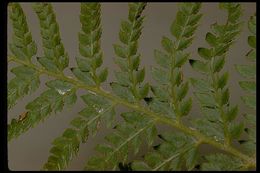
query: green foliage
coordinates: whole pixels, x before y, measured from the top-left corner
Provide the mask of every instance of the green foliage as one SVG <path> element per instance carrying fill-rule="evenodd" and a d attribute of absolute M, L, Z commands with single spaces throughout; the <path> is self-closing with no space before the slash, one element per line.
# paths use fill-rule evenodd
<path fill-rule="evenodd" d="M 154 79 L 158 82 L 159 86 L 152 86 L 152 91 L 154 95 L 153 101 L 148 103 L 153 111 L 158 106 L 158 112 L 169 114 L 173 118 L 179 118 L 188 114 L 191 108 L 192 104 L 191 99 L 183 100 L 185 97 L 189 89 L 189 86 L 187 82 L 183 82 L 183 76 L 181 68 L 187 62 L 189 55 L 188 53 L 184 53 L 183 50 L 187 48 L 191 43 L 199 21 L 202 15 L 199 12 L 201 5 L 200 3 L 180 3 L 178 11 L 176 17 L 171 26 L 171 33 L 175 38 L 174 42 L 167 37 L 163 36 L 161 43 L 163 48 L 165 52 L 158 50 L 154 50 L 155 61 L 157 62 L 160 67 L 156 67 L 152 68 L 152 75 Z"/>
<path fill-rule="evenodd" d="M 121 161 L 126 162 L 128 159 L 128 154 L 131 152 L 137 154 L 141 145 L 146 138 L 148 145 L 151 145 L 157 133 L 153 122 L 143 115 L 136 112 L 127 112 L 120 114 L 125 121 L 119 124 L 114 127 L 115 131 L 105 137 L 108 144 L 99 144 L 94 148 L 98 151 L 99 155 L 91 157 L 88 161 L 85 167 L 85 170 L 114 170 L 118 170 L 118 163 Z"/>
<path fill-rule="evenodd" d="M 150 72 L 156 83 L 152 86 L 144 80 L 149 71 L 140 66 L 141 55 L 138 51 L 139 38 L 142 32 L 144 19 L 143 12 L 147 4 L 143 2 L 135 3 L 129 3 L 128 19 L 121 22 L 119 33 L 120 44 L 114 44 L 115 55 L 114 60 L 120 70 L 114 72 L 116 81 L 110 81 L 111 92 L 105 90 L 101 87 L 108 77 L 108 68 L 102 67 L 103 61 L 103 54 L 101 48 L 102 27 L 101 23 L 101 3 L 81 3 L 80 14 L 81 31 L 78 33 L 79 53 L 75 58 L 77 66 L 69 68 L 74 77 L 67 76 L 62 72 L 68 69 L 69 63 L 69 58 L 62 43 L 58 25 L 52 5 L 48 3 L 34 3 L 33 8 L 38 17 L 40 26 L 43 46 L 43 55 L 36 58 L 36 63 L 31 59 L 36 55 L 37 49 L 27 25 L 26 18 L 21 7 L 18 3 L 10 3 L 10 17 L 13 27 L 13 39 L 9 47 L 12 54 L 8 60 L 19 64 L 10 70 L 15 76 L 8 84 L 8 109 L 12 108 L 20 98 L 35 91 L 40 86 L 40 75 L 44 74 L 53 78 L 46 82 L 47 89 L 37 97 L 26 105 L 25 110 L 18 118 L 12 119 L 8 127 L 8 141 L 12 140 L 35 126 L 53 113 L 58 113 L 66 107 L 71 107 L 77 100 L 77 89 L 83 89 L 88 92 L 80 96 L 85 105 L 73 119 L 63 133 L 53 141 L 49 156 L 41 170 L 64 170 L 78 153 L 82 143 L 86 143 L 90 135 L 94 137 L 103 123 L 109 128 L 113 127 L 113 131 L 105 137 L 106 143 L 96 145 L 97 155 L 91 156 L 85 165 L 84 170 L 148 170 L 157 171 L 192 170 L 242 170 L 256 167 L 256 117 L 255 113 L 244 113 L 244 121 L 238 123 L 236 119 L 240 113 L 237 105 L 232 106 L 229 101 L 230 91 L 227 86 L 229 79 L 229 73 L 222 70 L 227 60 L 227 52 L 240 32 L 242 24 L 240 18 L 242 13 L 241 5 L 236 3 L 220 3 L 220 9 L 227 10 L 227 22 L 223 24 L 213 23 L 212 31 L 205 34 L 205 39 L 209 47 L 198 47 L 198 53 L 200 60 L 190 59 L 190 54 L 185 51 L 191 44 L 202 15 L 200 11 L 201 3 L 180 3 L 176 16 L 170 28 L 174 41 L 163 35 L 161 42 L 162 50 L 154 50 L 154 57 L 158 66 L 152 67 Z M 256 16 L 249 18 L 248 29 L 252 33 L 247 40 L 251 50 L 245 55 L 252 64 L 248 65 L 235 65 L 236 69 L 245 79 L 239 82 L 240 87 L 248 94 L 241 98 L 244 103 L 255 111 L 256 107 Z M 187 117 L 188 123 L 181 121 L 183 117 L 189 114 L 194 99 L 185 97 L 189 94 L 190 86 L 194 87 L 194 98 L 198 100 L 203 116 L 196 119 Z M 191 78 L 186 81 L 181 68 L 188 62 L 195 71 L 199 71 L 205 78 Z M 222 152 L 204 154 L 199 152 L 201 144 L 211 145 Z M 116 122 L 116 105 L 126 106 L 129 110 L 120 114 L 122 121 Z M 157 125 L 167 124 L 179 131 L 157 132 Z M 147 152 L 138 160 L 131 160 L 139 154 L 142 146 L 147 148 Z M 235 139 L 243 146 L 244 151 L 240 151 L 232 145 Z M 248 135 L 241 139 L 243 131 Z M 154 145 L 156 137 L 160 138 Z"/>
<path fill-rule="evenodd" d="M 26 17 L 21 7 L 18 3 L 10 3 L 10 18 L 12 22 L 13 29 L 13 33 L 12 42 L 9 46 L 12 54 L 18 58 L 27 62 L 31 62 L 32 57 L 36 55 L 37 49 L 36 42 L 32 40 L 32 36 L 30 32 L 26 21 Z M 28 94 L 30 94 L 36 90 L 39 86 L 39 74 L 35 70 L 30 68 L 26 66 L 18 66 L 10 70 L 17 76 L 9 81 L 8 86 L 8 109 L 10 109 L 16 104 L 17 100 L 23 97 Z"/>
<path fill-rule="evenodd" d="M 60 112 L 63 108 L 64 107 L 71 105 L 75 103 L 77 98 L 76 96 L 75 89 L 73 86 L 68 83 L 62 81 L 58 81 L 54 80 L 56 81 L 51 81 L 46 85 L 51 89 L 49 89 L 45 91 L 38 97 L 34 100 L 26 105 L 26 109 L 27 115 L 23 120 L 16 119 L 12 119 L 11 123 L 9 124 L 8 125 L 8 141 L 12 139 L 17 137 L 28 130 L 29 130 L 29 128 L 33 127 L 41 121 L 42 121 L 49 115 L 53 112 L 56 113 L 56 112 Z"/>
<path fill-rule="evenodd" d="M 54 70 L 51 66 L 55 66 L 59 71 L 63 71 L 66 67 L 68 67 L 69 62 L 69 58 L 67 53 L 66 53 L 64 49 L 64 45 L 62 44 L 60 35 L 59 30 L 59 26 L 57 22 L 56 21 L 56 17 L 51 4 L 45 3 L 34 3 L 33 7 L 38 17 L 40 23 L 42 40 L 43 47 L 44 53 L 44 57 L 41 57 L 39 63 L 48 70 L 54 71 Z"/>
<path fill-rule="evenodd" d="M 76 156 L 79 150 L 80 144 L 86 142 L 90 134 L 95 135 L 99 127 L 101 119 L 105 120 L 108 126 L 111 127 L 115 115 L 114 104 L 98 96 L 89 93 L 80 97 L 84 100 L 83 101 L 88 105 L 78 113 L 81 115 L 73 119 L 70 124 L 72 127 L 65 130 L 61 136 L 57 138 L 52 142 L 53 146 L 50 150 L 51 156 L 49 156 L 48 160 L 43 167 L 44 170 L 61 170 L 67 167 L 69 162 Z"/>
<path fill-rule="evenodd" d="M 119 66 L 121 71 L 115 72 L 115 76 L 118 81 L 110 84 L 115 94 L 124 99 L 126 99 L 131 102 L 135 102 L 142 99 L 147 96 L 148 92 L 149 92 L 149 88 L 148 84 L 141 84 L 144 80 L 145 74 L 145 68 L 139 69 L 140 55 L 137 51 L 138 44 L 138 40 L 140 37 L 142 30 L 142 26 L 144 19 L 142 15 L 143 10 L 145 9 L 146 3 L 129 3 L 129 9 L 128 20 L 122 20 L 119 35 L 119 39 L 123 45 L 114 44 L 114 49 L 115 53 L 118 57 L 115 58 L 115 63 Z"/>
<path fill-rule="evenodd" d="M 246 125 L 245 131 L 248 135 L 248 139 L 242 140 L 239 141 L 241 145 L 242 145 L 246 152 L 252 155 L 256 153 L 256 111 L 256 94 L 255 96 L 256 90 L 256 68 L 255 64 L 249 65 L 235 65 L 236 69 L 240 74 L 242 76 L 248 80 L 240 81 L 239 80 L 239 84 L 242 89 L 247 92 L 247 95 L 241 97 L 241 98 L 245 105 L 253 109 L 255 113 L 251 114 L 244 114 Z M 256 60 L 256 46 L 255 48 L 256 42 L 256 15 L 252 15 L 254 16 L 251 16 L 248 22 L 248 28 L 252 35 L 248 36 L 248 43 L 251 48 L 251 49 L 246 55 L 247 59 L 250 61 L 255 62 Z"/>
<path fill-rule="evenodd" d="M 82 57 L 76 57 L 78 68 L 72 68 L 72 71 L 78 79 L 83 81 L 87 84 L 92 85 L 96 85 L 98 86 L 106 80 L 108 73 L 107 69 L 101 69 L 100 67 L 103 62 L 102 58 L 103 54 L 100 48 L 102 31 L 101 26 L 101 7 L 100 3 L 81 3 L 81 11 L 80 16 L 81 28 L 81 32 L 78 33 L 79 45 L 79 52 Z"/>
<path fill-rule="evenodd" d="M 239 165 L 241 164 L 241 160 L 237 159 L 239 158 L 232 157 L 224 154 L 220 154 L 214 154 L 206 156 L 205 158 L 207 162 L 202 164 L 202 170 L 205 171 L 238 171 L 239 169 Z"/>
<path fill-rule="evenodd" d="M 213 32 L 206 33 L 206 40 L 210 47 L 206 48 L 202 47 L 198 48 L 198 53 L 203 60 L 198 60 L 190 59 L 189 61 L 191 66 L 194 70 L 198 71 L 207 76 L 207 79 L 191 79 L 190 81 L 194 88 L 196 89 L 194 93 L 200 104 L 204 116 L 193 123 L 195 127 L 208 136 L 214 137 L 218 140 L 225 140 L 226 145 L 230 145 L 232 139 L 239 138 L 241 132 L 242 124 L 234 122 L 237 112 L 237 111 L 234 107 L 230 108 L 229 97 L 229 90 L 227 86 L 228 76 L 228 72 L 222 72 L 226 59 L 226 53 L 240 32 L 242 23 L 240 22 L 241 10 L 241 5 L 234 3 L 220 3 L 220 8 L 227 11 L 228 15 L 227 22 L 223 25 L 215 23 L 212 26 Z M 214 112 L 215 117 L 210 116 L 209 113 Z"/>
<path fill-rule="evenodd" d="M 180 133 L 164 133 L 158 136 L 164 141 L 158 147 L 154 147 L 153 151 L 148 152 L 144 157 L 144 161 L 135 161 L 132 163 L 132 167 L 134 170 L 157 171 L 166 171 L 181 170 L 184 165 L 189 170 L 193 169 L 197 161 L 198 157 L 198 149 L 196 143 L 193 142 L 192 139 L 185 135 Z"/>

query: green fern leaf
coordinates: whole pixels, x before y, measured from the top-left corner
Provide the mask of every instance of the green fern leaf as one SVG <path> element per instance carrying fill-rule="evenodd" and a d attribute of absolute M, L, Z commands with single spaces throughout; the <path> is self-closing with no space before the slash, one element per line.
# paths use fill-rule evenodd
<path fill-rule="evenodd" d="M 42 40 L 44 51 L 44 57 L 49 59 L 48 63 L 41 63 L 43 66 L 49 70 L 51 70 L 48 66 L 47 64 L 51 64 L 59 69 L 59 71 L 63 71 L 66 67 L 68 67 L 69 62 L 69 58 L 67 53 L 64 50 L 64 46 L 61 41 L 61 37 L 60 36 L 58 23 L 56 21 L 56 17 L 51 4 L 45 3 L 38 3 L 33 5 L 33 7 L 39 19 L 41 28 L 41 32 Z"/>
<path fill-rule="evenodd" d="M 229 156 L 222 154 L 214 154 L 206 156 L 206 158 L 207 162 L 202 164 L 202 170 L 205 171 L 224 171 L 235 170 L 239 170 L 239 166 L 237 166 L 241 164 L 241 161 L 237 158 Z"/>
<path fill-rule="evenodd" d="M 17 3 L 10 3 L 10 18 L 12 21 L 13 30 L 14 32 L 12 36 L 12 42 L 9 46 L 12 53 L 16 58 L 27 62 L 31 62 L 32 57 L 36 55 L 37 49 L 36 43 L 32 40 L 32 36 L 30 30 L 29 32 L 28 26 L 26 21 L 26 17 L 21 6 Z M 17 76 L 11 80 L 8 84 L 8 109 L 11 109 L 16 103 L 20 99 L 26 95 L 30 94 L 36 90 L 39 86 L 40 82 L 38 73 L 32 69 L 26 66 L 19 66 L 10 70 Z M 19 73 L 22 72 L 22 74 Z"/>

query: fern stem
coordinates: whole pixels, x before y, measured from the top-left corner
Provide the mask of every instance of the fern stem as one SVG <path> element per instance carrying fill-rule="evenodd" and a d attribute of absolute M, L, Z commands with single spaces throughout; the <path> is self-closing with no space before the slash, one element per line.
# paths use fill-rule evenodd
<path fill-rule="evenodd" d="M 149 116 L 154 119 L 154 121 L 162 122 L 180 130 L 181 131 L 191 136 L 193 136 L 203 143 L 211 145 L 219 149 L 238 157 L 245 161 L 245 165 L 246 163 L 252 167 L 256 167 L 256 164 L 255 159 L 248 156 L 242 153 L 236 149 L 231 146 L 228 146 L 221 143 L 211 138 L 204 135 L 198 131 L 197 131 L 185 126 L 184 124 L 180 123 L 173 119 L 167 117 L 162 114 L 156 113 L 146 108 L 142 105 L 138 103 L 131 103 L 125 100 L 111 94 L 107 91 L 106 91 L 101 88 L 99 88 L 87 85 L 76 79 L 71 77 L 68 77 L 62 74 L 58 74 L 53 72 L 51 72 L 31 63 L 25 62 L 12 56 L 13 57 L 8 57 L 8 59 L 20 64 L 22 64 L 35 69 L 43 74 L 45 74 L 55 78 L 69 82 L 75 85 L 76 87 L 88 90 L 109 99 L 115 103 L 120 104 L 133 109 L 136 111 L 143 113 L 148 116 Z"/>

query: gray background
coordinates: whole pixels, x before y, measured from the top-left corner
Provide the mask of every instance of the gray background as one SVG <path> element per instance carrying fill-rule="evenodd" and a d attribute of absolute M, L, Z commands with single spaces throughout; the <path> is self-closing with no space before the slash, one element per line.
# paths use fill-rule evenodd
<path fill-rule="evenodd" d="M 12 170 L 39 170 L 47 160 L 51 146 L 51 142 L 57 137 L 61 135 L 66 127 L 69 127 L 69 122 L 76 116 L 78 112 L 84 108 L 84 102 L 79 98 L 77 102 L 71 109 L 65 109 L 63 112 L 51 115 L 46 120 L 8 144 L 8 152 L 9 168 Z M 146 16 L 143 32 L 139 44 L 139 51 L 142 55 L 141 61 L 141 66 L 146 66 L 146 81 L 154 83 L 149 72 L 152 65 L 155 65 L 153 54 L 153 49 L 161 49 L 160 41 L 162 36 L 164 35 L 174 39 L 170 34 L 170 26 L 175 17 L 177 10 L 177 3 L 148 3 L 144 13 Z M 113 62 L 114 55 L 112 44 L 119 43 L 118 34 L 121 20 L 127 18 L 128 12 L 128 7 L 127 3 L 102 3 L 102 25 L 103 29 L 102 40 L 102 47 L 104 54 L 104 62 L 103 66 L 109 67 L 109 75 L 107 83 L 103 87 L 110 90 L 106 85 L 114 79 L 113 71 L 119 68 Z M 80 30 L 80 24 L 79 19 L 80 7 L 79 3 L 53 3 L 54 9 L 56 13 L 56 17 L 60 27 L 61 37 L 66 50 L 70 57 L 70 67 L 76 66 L 75 57 L 78 53 L 78 41 L 77 35 Z M 234 64 L 244 64 L 249 62 L 245 59 L 245 55 L 249 49 L 247 42 L 247 37 L 249 33 L 247 26 L 244 25 L 243 30 L 236 42 L 231 48 L 228 54 L 224 70 L 229 70 L 230 79 L 228 84 L 230 88 L 230 100 L 231 104 L 239 104 L 240 114 L 251 111 L 245 107 L 240 100 L 240 96 L 245 94 L 239 87 L 238 82 L 241 78 L 234 68 Z M 207 46 L 205 39 L 205 35 L 210 29 L 210 25 L 216 22 L 224 23 L 226 19 L 226 13 L 218 8 L 217 3 L 203 3 L 201 11 L 203 15 L 192 45 L 188 50 L 192 54 L 191 58 L 198 59 L 197 47 Z M 79 155 L 72 161 L 67 170 L 82 170 L 87 159 L 95 154 L 94 147 L 97 143 L 103 143 L 105 135 L 112 131 L 101 125 L 101 128 L 95 137 L 89 137 L 87 144 L 81 145 Z M 28 25 L 38 46 L 38 51 L 37 56 L 43 55 L 38 18 L 31 7 L 31 3 L 21 3 L 27 18 Z M 44 82 L 51 79 L 43 75 L 41 78 L 41 86 L 36 92 L 29 96 L 24 97 L 13 109 L 8 112 L 8 124 L 12 118 L 17 118 L 21 112 L 23 112 L 27 103 L 35 98 L 46 89 Z M 242 20 L 247 24 L 248 18 L 256 12 L 256 3 L 242 3 L 244 13 Z M 185 77 L 197 77 L 201 75 L 193 70 L 187 63 L 183 68 Z M 200 115 L 197 101 L 194 99 L 192 110 L 188 117 L 192 117 Z M 12 27 L 9 19 L 8 22 L 8 41 L 11 42 Z M 117 111 L 117 118 L 120 122 L 119 113 L 127 109 L 119 107 Z M 203 145 L 201 151 L 206 152 L 213 149 Z M 78 96 L 86 92 L 78 90 Z M 14 74 L 8 73 L 9 81 Z M 169 128 L 160 126 L 160 131 Z M 14 63 L 9 63 L 8 68 L 13 67 Z M 64 72 L 72 76 L 68 69 Z M 192 88 L 188 94 L 192 97 Z"/>

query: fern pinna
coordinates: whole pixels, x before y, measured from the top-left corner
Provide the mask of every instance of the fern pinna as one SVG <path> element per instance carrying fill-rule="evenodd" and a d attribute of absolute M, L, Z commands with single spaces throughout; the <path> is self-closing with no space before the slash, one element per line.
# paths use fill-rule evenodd
<path fill-rule="evenodd" d="M 238 105 L 232 106 L 229 100 L 228 73 L 222 70 L 228 57 L 228 51 L 241 31 L 244 25 L 241 21 L 242 11 L 242 5 L 235 3 L 220 3 L 219 8 L 227 11 L 227 21 L 224 25 L 213 23 L 212 32 L 208 32 L 205 39 L 209 47 L 198 47 L 198 54 L 203 60 L 192 59 L 186 49 L 191 45 L 202 17 L 201 10 L 203 3 L 180 3 L 175 18 L 170 27 L 170 32 L 174 39 L 163 36 L 161 42 L 162 50 L 154 49 L 154 58 L 158 66 L 151 68 L 151 72 L 140 66 L 142 56 L 138 51 L 138 46 L 145 20 L 144 11 L 148 4 L 144 2 L 129 3 L 128 19 L 121 21 L 119 36 L 120 43 L 114 44 L 114 63 L 118 65 L 119 70 L 114 72 L 116 81 L 110 83 L 112 92 L 105 91 L 102 87 L 108 76 L 108 68 L 103 67 L 103 53 L 101 49 L 102 28 L 101 23 L 101 3 L 80 3 L 80 17 L 81 29 L 78 34 L 78 49 L 79 53 L 75 58 L 77 65 L 70 68 L 71 72 L 75 77 L 66 76 L 63 71 L 69 68 L 69 58 L 62 42 L 53 7 L 50 3 L 34 3 L 32 7 L 39 20 L 44 55 L 38 56 L 36 43 L 33 39 L 27 24 L 26 17 L 19 3 L 9 3 L 9 10 L 13 28 L 13 37 L 12 42 L 9 46 L 12 55 L 8 56 L 8 62 L 14 62 L 19 65 L 10 70 L 16 76 L 8 82 L 8 109 L 13 108 L 19 99 L 35 91 L 40 86 L 40 75 L 47 75 L 53 79 L 46 82 L 47 89 L 41 93 L 38 97 L 26 105 L 24 113 L 8 124 L 8 142 L 18 137 L 45 119 L 53 112 L 59 112 L 68 106 L 72 106 L 77 100 L 77 89 L 83 89 L 87 92 L 79 97 L 87 104 L 70 123 L 69 127 L 58 137 L 53 141 L 49 157 L 41 170 L 64 170 L 78 153 L 82 143 L 86 143 L 90 135 L 95 135 L 99 129 L 99 125 L 103 120 L 109 129 L 113 127 L 113 132 L 105 137 L 106 142 L 95 146 L 97 154 L 85 162 L 84 170 L 120 170 L 126 168 L 130 170 L 150 170 L 154 171 L 185 170 L 246 170 L 256 167 L 255 135 L 256 127 L 254 113 L 244 113 L 245 123 L 235 120 L 239 114 Z M 244 103 L 255 110 L 256 102 L 255 62 L 256 58 L 256 15 L 249 19 L 248 28 L 252 34 L 248 38 L 248 42 L 252 49 L 246 54 L 252 65 L 235 65 L 238 72 L 248 80 L 238 82 L 241 88 L 250 94 L 242 97 Z M 186 97 L 191 86 L 195 89 L 194 96 L 199 102 L 203 116 L 191 121 L 191 125 L 187 125 L 183 118 L 189 114 L 192 107 L 192 97 Z M 190 78 L 183 75 L 182 66 L 189 62 L 192 68 L 205 75 L 204 79 Z M 218 153 L 204 154 L 200 152 L 200 144 L 207 144 L 223 151 Z M 127 107 L 129 111 L 121 113 L 122 122 L 115 122 L 116 108 L 119 104 Z M 178 130 L 176 131 L 161 132 L 157 131 L 157 124 L 166 124 Z M 141 159 L 131 160 L 129 155 L 136 156 L 144 144 L 148 150 Z M 152 85 L 145 81 L 145 74 L 151 74 L 156 83 Z M 234 145 L 235 140 L 243 147 L 242 151 L 236 149 Z M 247 135 L 246 139 L 240 137 L 244 130 Z M 161 141 L 155 145 L 155 140 Z M 33 58 L 38 61 L 35 64 Z"/>

